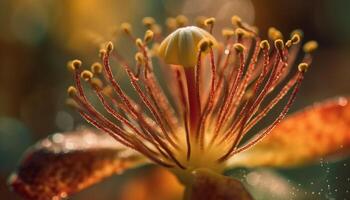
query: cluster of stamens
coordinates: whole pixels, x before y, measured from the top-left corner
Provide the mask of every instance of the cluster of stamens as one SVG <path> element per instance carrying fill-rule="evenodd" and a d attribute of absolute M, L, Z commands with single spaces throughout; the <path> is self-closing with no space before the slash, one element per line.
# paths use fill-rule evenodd
<path fill-rule="evenodd" d="M 131 64 L 116 50 L 110 41 L 100 52 L 101 63 L 94 63 L 89 70 L 83 70 L 81 61 L 75 60 L 69 62 L 68 67 L 73 74 L 75 85 L 68 88 L 69 103 L 91 124 L 115 138 L 119 142 L 143 154 L 151 160 L 163 166 L 177 169 L 210 168 L 219 171 L 226 161 L 238 153 L 249 148 L 261 140 L 285 117 L 295 98 L 305 73 L 312 61 L 311 53 L 317 48 L 317 43 L 313 41 L 307 42 L 303 47 L 305 55 L 294 75 L 285 80 L 291 70 L 301 45 L 301 31 L 294 31 L 285 43 L 282 33 L 273 27 L 268 30 L 269 40 L 263 40 L 258 36 L 256 28 L 245 23 L 237 16 L 232 17 L 232 28 L 222 29 L 223 42 L 217 42 L 213 35 L 215 18 L 198 20 L 197 27 L 187 25 L 188 21 L 185 16 L 167 19 L 168 32 L 176 31 L 164 39 L 160 26 L 150 17 L 144 18 L 143 23 L 147 29 L 143 39 L 135 37 L 129 24 L 123 23 L 120 30 L 136 45 L 135 63 Z M 270 111 L 278 103 L 286 97 L 287 99 L 283 108 L 268 127 L 258 132 L 247 142 L 243 142 L 245 137 Z M 131 98 L 116 80 L 112 71 L 111 60 L 115 60 L 123 69 L 137 95 L 137 98 Z M 108 114 L 104 115 L 92 105 L 85 93 L 82 80 L 88 83 Z M 163 88 L 155 76 L 153 63 L 155 58 L 159 58 L 159 64 L 167 80 Z"/>

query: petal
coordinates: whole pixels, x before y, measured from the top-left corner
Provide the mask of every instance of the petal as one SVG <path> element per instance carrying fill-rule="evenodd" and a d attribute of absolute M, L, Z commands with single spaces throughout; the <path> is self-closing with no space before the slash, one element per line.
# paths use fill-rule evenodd
<path fill-rule="evenodd" d="M 117 199 L 122 200 L 165 200 L 163 199 L 172 200 L 177 200 L 182 199 L 184 189 L 183 185 L 181 185 L 176 177 L 166 169 L 158 167 L 154 167 L 156 168 L 146 169 L 141 174 L 137 174 L 137 176 L 123 185 L 122 191 Z"/>
<path fill-rule="evenodd" d="M 187 186 L 184 199 L 189 200 L 198 200 L 202 199 L 209 200 L 251 200 L 253 199 L 244 187 L 242 183 L 237 180 L 224 176 L 215 173 L 208 170 L 202 169 L 193 171 L 193 178 L 191 183 Z"/>
<path fill-rule="evenodd" d="M 337 158 L 340 156 L 349 155 L 350 149 L 350 97 L 340 97 L 335 99 L 329 100 L 309 107 L 292 115 L 280 123 L 265 139 L 246 151 L 234 156 L 228 163 L 229 166 L 233 166 L 256 167 L 260 166 L 283 167 L 291 167 L 317 161 L 322 158 Z"/>
<path fill-rule="evenodd" d="M 103 179 L 116 173 L 122 173 L 124 170 L 132 168 L 145 162 L 141 155 L 124 147 L 117 143 L 114 139 L 103 133 L 97 133 L 90 130 L 81 130 L 62 134 L 58 133 L 46 139 L 40 141 L 25 154 L 16 173 L 11 176 L 9 182 L 14 191 L 27 199 L 43 200 L 50 199 L 59 199 L 80 191 L 85 188 L 98 182 Z"/>

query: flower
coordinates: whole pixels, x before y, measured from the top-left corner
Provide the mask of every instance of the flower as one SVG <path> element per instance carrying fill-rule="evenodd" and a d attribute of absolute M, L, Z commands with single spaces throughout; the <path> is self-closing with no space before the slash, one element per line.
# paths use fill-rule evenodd
<path fill-rule="evenodd" d="M 298 30 L 292 32 L 291 37 L 284 42 L 282 33 L 275 28 L 270 28 L 268 32 L 269 40 L 262 40 L 258 34 L 256 28 L 245 23 L 237 16 L 232 17 L 232 29 L 221 30 L 225 41 L 219 42 L 213 35 L 215 19 L 209 18 L 199 23 L 198 27 L 187 25 L 188 20 L 183 15 L 174 19 L 167 20 L 168 29 L 173 32 L 164 38 L 158 24 L 151 18 L 145 18 L 143 22 L 148 29 L 143 38 L 136 38 L 132 32 L 130 24 L 122 23 L 121 30 L 136 45 L 135 64 L 129 63 L 114 47 L 112 42 L 108 42 L 100 52 L 101 63 L 94 63 L 89 70 L 83 70 L 81 60 L 69 61 L 68 68 L 73 74 L 75 86 L 70 86 L 67 91 L 70 97 L 67 102 L 88 122 L 114 138 L 120 145 L 111 145 L 105 135 L 88 130 L 62 135 L 61 140 L 57 141 L 57 136 L 41 141 L 22 163 L 18 173 L 10 178 L 14 189 L 29 199 L 61 198 L 80 190 L 112 174 L 150 161 L 171 170 L 186 187 L 184 199 L 251 199 L 250 195 L 244 188 L 239 181 L 220 175 L 225 169 L 236 166 L 288 166 L 302 164 L 349 147 L 349 118 L 350 108 L 347 97 L 321 105 L 310 108 L 283 121 L 296 96 L 306 72 L 311 64 L 312 54 L 318 45 L 314 40 L 303 44 L 304 56 L 295 71 L 292 67 L 301 45 L 302 32 Z M 116 61 L 125 72 L 137 98 L 132 98 L 114 77 L 111 60 Z M 256 132 L 251 130 L 284 98 L 286 99 L 284 106 L 266 128 Z M 81 79 L 87 83 L 108 114 L 102 114 L 98 107 L 93 105 L 86 94 Z M 156 75 L 155 59 L 157 59 L 166 81 L 167 90 L 160 82 Z M 336 128 L 338 134 L 330 134 L 331 127 Z M 290 139 L 291 134 L 295 129 L 298 135 Z M 306 129 L 312 131 L 305 136 Z"/>

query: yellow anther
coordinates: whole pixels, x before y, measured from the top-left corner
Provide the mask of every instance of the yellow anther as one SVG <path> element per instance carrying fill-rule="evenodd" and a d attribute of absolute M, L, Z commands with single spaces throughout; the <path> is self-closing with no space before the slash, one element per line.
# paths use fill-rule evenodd
<path fill-rule="evenodd" d="M 112 42 L 111 41 L 107 43 L 106 46 L 106 52 L 109 53 L 114 49 L 114 46 Z"/>
<path fill-rule="evenodd" d="M 99 58 L 102 59 L 103 59 L 106 54 L 107 53 L 105 49 L 100 49 L 99 52 Z"/>
<path fill-rule="evenodd" d="M 180 28 L 175 31 L 165 38 L 162 42 L 159 48 L 159 55 L 164 59 L 166 63 L 171 64 L 181 65 L 185 67 L 194 67 L 197 61 L 198 47 L 199 42 L 204 38 L 206 38 L 211 41 L 215 46 L 217 43 L 215 39 L 211 34 L 204 30 L 200 28 L 193 26 L 188 26 L 186 27 Z"/>
<path fill-rule="evenodd" d="M 245 48 L 243 44 L 239 43 L 237 43 L 233 45 L 234 48 L 237 52 L 242 53 L 243 52 Z"/>
<path fill-rule="evenodd" d="M 293 45 L 298 44 L 301 40 L 300 35 L 298 34 L 294 34 L 293 36 L 292 34 L 291 41 Z"/>
<path fill-rule="evenodd" d="M 75 70 L 74 66 L 72 65 L 72 61 L 68 61 L 66 66 L 68 71 L 70 72 L 74 72 Z"/>
<path fill-rule="evenodd" d="M 162 33 L 162 29 L 160 25 L 156 24 L 154 24 L 151 28 L 151 30 L 155 33 L 153 34 L 158 35 Z"/>
<path fill-rule="evenodd" d="M 76 60 L 72 60 L 71 63 L 70 61 L 71 67 L 68 68 L 68 69 L 73 71 L 79 69 L 81 67 L 82 63 L 80 60 L 74 59 Z"/>
<path fill-rule="evenodd" d="M 88 70 L 84 70 L 81 74 L 81 78 L 85 81 L 90 81 L 93 77 L 93 73 L 92 72 Z"/>
<path fill-rule="evenodd" d="M 148 28 L 152 27 L 155 23 L 155 19 L 152 17 L 145 17 L 142 19 L 142 23 Z"/>
<path fill-rule="evenodd" d="M 241 28 L 237 28 L 235 31 L 236 34 L 238 38 L 241 38 L 246 35 L 246 31 Z"/>
<path fill-rule="evenodd" d="M 99 74 L 103 72 L 102 71 L 103 68 L 101 64 L 97 62 L 96 62 L 92 64 L 91 67 L 91 72 L 95 74 Z"/>
<path fill-rule="evenodd" d="M 304 44 L 303 49 L 304 52 L 307 53 L 313 53 L 318 47 L 318 43 L 316 41 L 312 40 L 313 41 L 308 41 L 308 42 Z"/>
<path fill-rule="evenodd" d="M 151 41 L 152 39 L 153 41 L 154 33 L 154 32 L 150 30 L 147 30 L 145 33 L 144 37 L 144 41 L 147 43 Z"/>
<path fill-rule="evenodd" d="M 167 17 L 166 24 L 167 28 L 170 30 L 175 30 L 177 26 L 177 23 L 175 18 L 170 18 L 172 17 L 168 18 Z"/>
<path fill-rule="evenodd" d="M 124 22 L 126 23 L 122 23 L 120 27 L 123 32 L 127 34 L 131 34 L 132 28 L 131 24 Z"/>
<path fill-rule="evenodd" d="M 137 52 L 134 57 L 136 61 L 140 64 L 143 63 L 144 59 L 144 57 L 142 53 L 141 52 Z"/>
<path fill-rule="evenodd" d="M 97 78 L 92 78 L 90 81 L 90 83 L 93 88 L 100 89 L 103 87 L 103 84 L 101 80 Z"/>
<path fill-rule="evenodd" d="M 304 38 L 303 37 L 303 31 L 301 29 L 297 29 L 293 31 L 292 31 L 290 35 L 291 39 L 294 35 L 299 35 L 300 39 Z"/>
<path fill-rule="evenodd" d="M 144 47 L 143 46 L 143 41 L 139 38 L 138 37 L 135 41 L 136 46 L 140 48 Z"/>
<path fill-rule="evenodd" d="M 275 48 L 278 50 L 283 50 L 284 49 L 284 45 L 283 40 L 279 39 L 278 39 L 274 41 Z"/>
<path fill-rule="evenodd" d="M 308 70 L 309 66 L 307 63 L 300 63 L 298 66 L 298 70 L 301 72 L 306 72 Z"/>
<path fill-rule="evenodd" d="M 215 22 L 215 18 L 212 17 L 207 19 L 204 21 L 204 23 L 207 27 L 208 26 L 213 26 Z"/>
<path fill-rule="evenodd" d="M 67 93 L 70 97 L 74 98 L 72 97 L 75 97 L 78 93 L 77 89 L 73 86 L 69 86 L 67 89 Z"/>
<path fill-rule="evenodd" d="M 205 21 L 207 18 L 203 16 L 198 16 L 195 21 L 196 21 L 196 25 L 201 28 L 203 28 L 207 25 L 205 25 Z"/>
<path fill-rule="evenodd" d="M 200 40 L 198 45 L 198 49 L 199 48 L 201 52 L 205 52 L 211 47 L 212 43 L 206 38 L 204 38 Z"/>
<path fill-rule="evenodd" d="M 182 15 L 178 15 L 176 18 L 176 23 L 178 27 L 183 27 L 187 25 L 188 23 L 188 18 L 186 16 Z"/>
<path fill-rule="evenodd" d="M 231 21 L 233 25 L 240 27 L 242 27 L 242 21 L 240 17 L 236 15 L 234 15 L 233 17 L 232 15 Z"/>
<path fill-rule="evenodd" d="M 233 30 L 229 28 L 224 28 L 222 31 L 222 35 L 227 38 L 229 38 L 233 36 L 234 34 L 234 30 Z"/>
<path fill-rule="evenodd" d="M 102 93 L 106 96 L 112 96 L 114 90 L 113 89 L 111 86 L 107 86 L 102 89 Z"/>
<path fill-rule="evenodd" d="M 283 39 L 283 35 L 282 34 L 279 30 L 274 27 L 270 27 L 268 30 L 268 35 L 269 39 L 273 40 L 274 41 L 278 39 Z"/>
<path fill-rule="evenodd" d="M 269 50 L 270 49 L 270 45 L 268 41 L 266 40 L 264 40 L 260 42 L 260 45 L 259 45 L 261 49 Z"/>

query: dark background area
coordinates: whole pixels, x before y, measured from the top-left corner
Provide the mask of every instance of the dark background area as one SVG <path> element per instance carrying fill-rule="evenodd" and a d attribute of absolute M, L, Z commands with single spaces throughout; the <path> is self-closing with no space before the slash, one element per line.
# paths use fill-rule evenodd
<path fill-rule="evenodd" d="M 80 117 L 65 106 L 66 88 L 71 82 L 71 77 L 65 67 L 68 60 L 78 57 L 90 62 L 97 59 L 97 48 L 89 38 L 94 32 L 108 37 L 114 26 L 118 26 L 121 22 L 128 21 L 135 25 L 136 32 L 143 16 L 153 16 L 160 22 L 164 22 L 167 17 L 184 13 L 191 17 L 201 15 L 217 17 L 219 27 L 223 24 L 230 26 L 230 16 L 237 14 L 247 21 L 256 25 L 264 36 L 269 26 L 278 27 L 285 35 L 297 28 L 304 30 L 305 40 L 318 40 L 320 48 L 315 55 L 313 66 L 307 75 L 292 111 L 299 109 L 318 101 L 331 97 L 350 94 L 350 1 L 344 0 L 250 0 L 201 0 L 175 1 L 168 0 L 130 1 L 114 0 L 1 0 L 0 5 L 0 194 L 0 199 L 19 199 L 6 187 L 6 181 L 25 149 L 39 139 L 56 132 L 69 131 L 83 122 Z M 304 193 L 311 199 L 350 199 L 350 160 L 334 162 L 290 170 L 277 171 L 278 176 L 294 182 L 296 187 L 290 190 Z M 109 199 L 119 181 L 112 178 L 100 186 L 94 187 L 73 199 L 85 199 L 86 195 L 92 195 L 90 199 Z"/>

